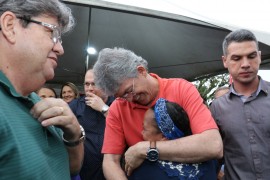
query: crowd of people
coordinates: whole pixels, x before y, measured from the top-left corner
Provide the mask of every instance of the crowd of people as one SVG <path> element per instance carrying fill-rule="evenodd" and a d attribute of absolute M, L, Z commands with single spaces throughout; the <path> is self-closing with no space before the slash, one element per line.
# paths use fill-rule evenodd
<path fill-rule="evenodd" d="M 46 179 L 101 180 L 105 179 L 120 180 L 153 179 L 208 180 L 223 179 L 227 180 L 242 179 L 253 179 L 264 180 L 270 177 L 269 141 L 270 127 L 269 114 L 270 100 L 270 84 L 257 75 L 262 60 L 257 39 L 251 31 L 243 29 L 235 30 L 227 35 L 222 43 L 223 50 L 222 63 L 231 75 L 232 83 L 225 87 L 218 88 L 215 93 L 215 98 L 209 108 L 204 102 L 195 86 L 183 78 L 166 79 L 148 71 L 148 61 L 130 50 L 122 48 L 105 48 L 101 50 L 93 67 L 85 72 L 83 87 L 85 92 L 80 92 L 74 83 L 67 82 L 62 85 L 59 93 L 46 83 L 54 77 L 54 70 L 57 65 L 57 58 L 64 53 L 61 37 L 63 33 L 70 31 L 74 25 L 74 19 L 70 9 L 58 0 L 29 0 L 25 1 L 0 1 L 0 95 L 2 103 L 0 110 L 0 175 L 0 179 Z"/>

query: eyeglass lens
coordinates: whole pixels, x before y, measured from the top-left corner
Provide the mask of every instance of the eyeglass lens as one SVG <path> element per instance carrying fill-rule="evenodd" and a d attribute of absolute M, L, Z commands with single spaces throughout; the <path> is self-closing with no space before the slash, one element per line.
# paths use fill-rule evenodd
<path fill-rule="evenodd" d="M 58 41 L 61 45 L 62 43 L 62 41 L 60 33 L 58 28 L 54 28 L 53 31 L 52 35 L 53 37 L 52 38 L 54 43 L 56 44 Z"/>
<path fill-rule="evenodd" d="M 132 90 L 129 92 L 126 93 L 121 97 L 125 99 L 133 97 L 135 95 L 134 90 L 134 78 L 133 81 Z"/>
<path fill-rule="evenodd" d="M 93 82 L 89 83 L 91 82 L 85 82 L 84 85 L 88 87 L 88 86 L 92 86 L 93 88 L 95 85 L 95 83 Z"/>

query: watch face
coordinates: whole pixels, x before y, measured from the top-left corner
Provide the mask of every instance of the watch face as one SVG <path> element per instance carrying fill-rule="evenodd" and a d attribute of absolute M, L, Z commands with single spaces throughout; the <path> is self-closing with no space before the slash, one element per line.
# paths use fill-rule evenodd
<path fill-rule="evenodd" d="M 147 159 L 152 162 L 154 162 L 158 160 L 159 156 L 159 151 L 158 153 L 157 149 L 149 149 L 147 155 Z"/>

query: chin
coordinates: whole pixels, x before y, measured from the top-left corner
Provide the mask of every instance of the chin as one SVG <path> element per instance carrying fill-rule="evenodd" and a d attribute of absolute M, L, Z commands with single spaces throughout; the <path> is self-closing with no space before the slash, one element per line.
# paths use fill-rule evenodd
<path fill-rule="evenodd" d="M 151 105 L 152 102 L 147 99 L 143 99 L 142 101 L 138 101 L 138 105 L 139 104 L 146 106 Z"/>
<path fill-rule="evenodd" d="M 243 83 L 247 84 L 252 82 L 257 78 L 255 77 L 248 77 L 244 78 L 240 78 L 239 80 Z"/>
<path fill-rule="evenodd" d="M 50 73 L 45 76 L 46 77 L 46 81 L 53 79 L 55 74 L 53 73 L 55 72 L 51 73 Z"/>
<path fill-rule="evenodd" d="M 139 104 L 145 106 L 148 104 L 142 101 L 133 101 L 134 103 Z"/>
<path fill-rule="evenodd" d="M 143 105 L 147 105 L 147 101 L 146 103 L 147 99 L 143 98 L 140 96 L 138 96 L 136 100 L 135 98 L 133 102 L 137 104 Z"/>

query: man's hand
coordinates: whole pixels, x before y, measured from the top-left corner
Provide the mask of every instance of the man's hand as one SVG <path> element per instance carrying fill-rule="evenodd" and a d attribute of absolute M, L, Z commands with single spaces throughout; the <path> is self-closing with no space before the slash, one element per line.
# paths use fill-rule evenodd
<path fill-rule="evenodd" d="M 69 107 L 68 104 L 61 99 L 51 98 L 45 98 L 34 105 L 30 112 L 33 116 L 34 117 L 38 119 L 42 126 L 47 127 L 53 125 L 58 127 L 62 129 L 64 133 L 64 138 L 69 141 L 75 141 L 79 139 L 81 135 L 80 127 L 78 122 L 75 116 Z"/>
<path fill-rule="evenodd" d="M 69 107 L 68 104 L 61 99 L 51 98 L 45 98 L 34 105 L 30 112 L 33 116 L 38 119 L 42 126 L 47 127 L 53 125 L 58 127 L 62 129 L 64 133 L 64 139 L 71 142 L 78 141 L 81 136 L 81 132 L 79 123 L 77 119 Z M 83 159 L 84 153 L 83 143 L 81 143 L 76 146 L 72 147 L 65 146 L 69 155 L 69 161 L 70 171 L 72 174 L 79 173 Z"/>
<path fill-rule="evenodd" d="M 146 155 L 147 149 L 149 145 L 146 141 L 144 142 L 140 142 L 132 146 L 126 151 L 125 156 L 125 170 L 128 176 L 130 176 L 134 169 L 135 169 L 141 165 L 145 159 L 146 157 Z"/>
<path fill-rule="evenodd" d="M 90 106 L 92 108 L 97 111 L 101 112 L 102 110 L 102 108 L 105 104 L 103 100 L 98 96 L 92 93 L 88 92 L 86 95 L 85 99 L 86 105 Z"/>

